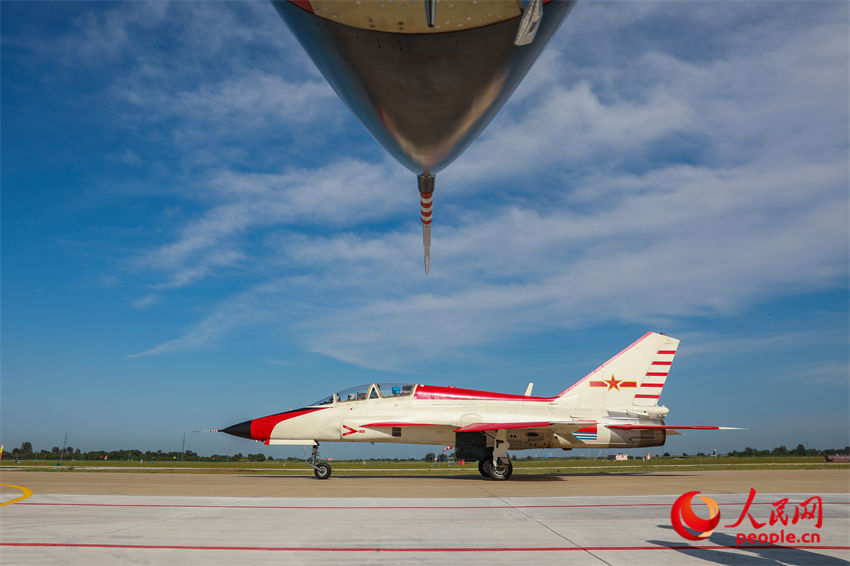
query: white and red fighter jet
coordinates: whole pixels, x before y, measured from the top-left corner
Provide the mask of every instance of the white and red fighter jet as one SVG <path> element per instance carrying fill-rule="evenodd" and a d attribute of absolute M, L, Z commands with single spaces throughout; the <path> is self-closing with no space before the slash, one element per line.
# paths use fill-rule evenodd
<path fill-rule="evenodd" d="M 673 338 L 650 332 L 555 397 L 531 396 L 532 383 L 522 396 L 449 387 L 399 383 L 374 383 L 340 391 L 306 407 L 242 422 L 219 431 L 271 445 L 313 445 L 312 455 L 307 461 L 318 479 L 327 479 L 331 474 L 330 464 L 318 460 L 318 442 L 381 442 L 454 445 L 457 460 L 478 461 L 481 475 L 496 480 L 507 480 L 513 472 L 507 450 L 551 448 L 628 448 L 662 446 L 668 434 L 676 434 L 679 429 L 715 430 L 732 428 L 713 426 L 667 426 L 664 420 L 670 409 L 658 405 L 679 341 Z"/>

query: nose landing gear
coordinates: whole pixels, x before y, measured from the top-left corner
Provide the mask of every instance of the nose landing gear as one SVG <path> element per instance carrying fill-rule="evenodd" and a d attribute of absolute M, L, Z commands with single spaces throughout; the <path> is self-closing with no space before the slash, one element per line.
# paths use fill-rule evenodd
<path fill-rule="evenodd" d="M 319 457 L 319 445 L 318 441 L 313 447 L 311 455 L 306 461 L 308 465 L 309 465 L 313 468 L 315 477 L 321 480 L 327 479 L 331 476 L 332 470 L 330 465 L 326 462 L 317 462 Z"/>

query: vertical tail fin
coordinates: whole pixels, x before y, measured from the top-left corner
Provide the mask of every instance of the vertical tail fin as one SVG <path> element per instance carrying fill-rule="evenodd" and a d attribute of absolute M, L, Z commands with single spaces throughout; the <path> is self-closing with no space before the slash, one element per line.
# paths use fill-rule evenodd
<path fill-rule="evenodd" d="M 670 343 L 660 346 L 643 376 L 633 402 L 637 406 L 657 406 L 659 398 L 662 392 L 672 364 L 677 348 L 679 340 L 671 340 Z"/>
<path fill-rule="evenodd" d="M 662 391 L 680 340 L 656 333 L 650 332 L 628 347 L 567 389 L 557 398 L 556 402 L 582 408 L 592 409 L 625 408 L 632 406 L 656 406 Z"/>

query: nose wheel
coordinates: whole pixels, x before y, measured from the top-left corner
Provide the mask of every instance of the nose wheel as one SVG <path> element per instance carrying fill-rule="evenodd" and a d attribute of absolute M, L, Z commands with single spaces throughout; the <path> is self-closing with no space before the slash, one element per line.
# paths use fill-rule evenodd
<path fill-rule="evenodd" d="M 323 462 L 318 464 L 314 468 L 314 474 L 317 479 L 328 479 L 331 475 L 332 470 L 330 465 Z"/>
<path fill-rule="evenodd" d="M 332 470 L 331 466 L 326 462 L 318 462 L 319 454 L 319 447 L 318 442 L 313 446 L 311 456 L 306 461 L 313 469 L 316 478 L 322 480 L 327 479 L 331 476 Z"/>

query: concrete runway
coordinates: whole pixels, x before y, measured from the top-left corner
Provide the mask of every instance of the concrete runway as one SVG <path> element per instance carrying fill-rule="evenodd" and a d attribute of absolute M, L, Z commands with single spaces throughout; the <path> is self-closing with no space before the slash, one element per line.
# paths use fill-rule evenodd
<path fill-rule="evenodd" d="M 418 564 L 503 564 L 532 561 L 536 564 L 755 564 L 849 564 L 850 552 L 850 472 L 846 469 L 825 470 L 692 472 L 677 474 L 647 474 L 604 476 L 517 476 L 518 481 L 495 482 L 467 477 L 335 477 L 328 481 L 264 475 L 0 472 L 0 482 L 30 488 L 34 493 L 30 498 L 0 508 L 0 562 L 7 564 L 221 563 Z M 694 542 L 683 539 L 671 527 L 670 507 L 681 493 L 698 490 L 719 502 L 721 524 L 708 539 Z M 797 505 L 815 494 L 823 498 L 822 526 L 816 527 L 813 520 L 754 528 L 746 518 L 738 527 L 727 527 L 741 515 L 750 487 L 758 491 L 749 513 L 760 523 L 769 521 L 774 504 L 787 497 L 786 510 L 791 517 Z M 817 534 L 821 541 L 802 545 L 759 544 L 745 548 L 736 548 L 736 535 L 775 533 Z M 0 502 L 21 496 L 21 491 L 5 486 L 0 489 Z M 700 516 L 708 516 L 703 504 L 693 507 Z"/>

